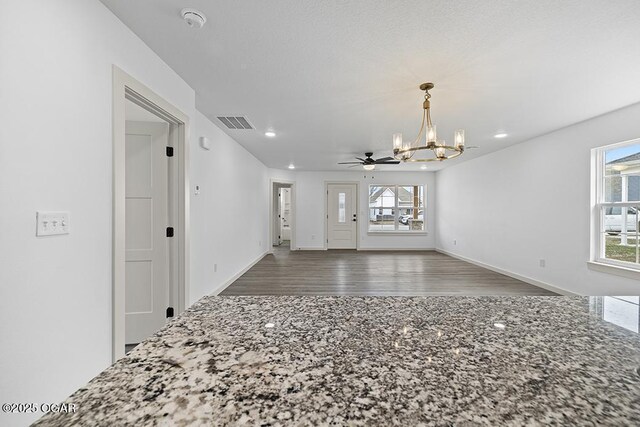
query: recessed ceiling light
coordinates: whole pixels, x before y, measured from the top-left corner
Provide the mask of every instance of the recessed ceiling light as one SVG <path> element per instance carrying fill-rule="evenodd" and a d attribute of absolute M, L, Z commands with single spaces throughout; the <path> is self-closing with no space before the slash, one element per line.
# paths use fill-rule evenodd
<path fill-rule="evenodd" d="M 273 131 L 267 131 L 266 133 L 265 131 L 265 136 L 272 138 L 276 136 L 276 133 Z"/>
<path fill-rule="evenodd" d="M 427 166 L 426 165 L 422 165 L 420 168 L 420 169 L 425 170 L 427 169 Z"/>
<path fill-rule="evenodd" d="M 295 166 L 292 164 L 291 163 L 288 167 L 288 169 L 295 169 Z"/>
<path fill-rule="evenodd" d="M 506 133 L 498 133 L 493 136 L 496 138 L 504 138 L 508 136 L 508 134 Z"/>
<path fill-rule="evenodd" d="M 265 328 L 272 328 L 276 325 L 273 323 L 267 323 L 263 326 L 265 326 Z"/>

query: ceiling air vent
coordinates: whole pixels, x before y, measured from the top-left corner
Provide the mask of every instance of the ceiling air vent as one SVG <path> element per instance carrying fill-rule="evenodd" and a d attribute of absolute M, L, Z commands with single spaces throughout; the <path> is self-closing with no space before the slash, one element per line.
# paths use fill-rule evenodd
<path fill-rule="evenodd" d="M 241 116 L 219 116 L 217 117 L 228 129 L 247 130 L 254 129 L 254 128 L 245 117 Z"/>

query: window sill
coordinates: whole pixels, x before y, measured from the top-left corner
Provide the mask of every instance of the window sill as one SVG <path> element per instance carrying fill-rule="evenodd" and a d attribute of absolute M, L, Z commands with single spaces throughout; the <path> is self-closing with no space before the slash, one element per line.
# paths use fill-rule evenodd
<path fill-rule="evenodd" d="M 428 234 L 428 232 L 424 231 L 419 232 L 415 231 L 416 232 L 408 231 L 368 231 L 367 234 L 373 236 L 395 235 L 396 236 L 400 235 L 405 236 L 411 236 L 415 235 L 420 236 L 424 236 Z"/>
<path fill-rule="evenodd" d="M 616 265 L 597 261 L 587 261 L 588 268 L 595 271 L 611 274 L 619 276 L 636 280 L 640 280 L 640 269 L 638 269 Z"/>

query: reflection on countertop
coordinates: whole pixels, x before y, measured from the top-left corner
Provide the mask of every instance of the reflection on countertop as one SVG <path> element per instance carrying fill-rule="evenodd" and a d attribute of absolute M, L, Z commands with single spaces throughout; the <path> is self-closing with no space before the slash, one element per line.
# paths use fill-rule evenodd
<path fill-rule="evenodd" d="M 205 297 L 69 398 L 79 409 L 75 414 L 48 414 L 36 425 L 421 425 L 483 424 L 490 425 L 561 424 L 584 425 L 638 425 L 640 421 L 640 337 L 637 333 L 637 299 L 578 297 Z"/>
<path fill-rule="evenodd" d="M 640 296 L 595 296 L 590 298 L 590 308 L 593 314 L 608 322 L 633 332 L 638 333 L 640 330 Z"/>

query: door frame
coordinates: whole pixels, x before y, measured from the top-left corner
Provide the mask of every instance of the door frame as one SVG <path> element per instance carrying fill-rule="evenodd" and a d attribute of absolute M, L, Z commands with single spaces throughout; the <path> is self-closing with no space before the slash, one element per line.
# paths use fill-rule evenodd
<path fill-rule="evenodd" d="M 125 355 L 125 172 L 125 105 L 128 100 L 155 114 L 169 123 L 169 143 L 174 149 L 175 162 L 170 162 L 169 171 L 170 180 L 169 191 L 169 222 L 173 224 L 176 236 L 170 242 L 170 302 L 176 314 L 185 310 L 189 295 L 189 234 L 190 228 L 189 185 L 189 117 L 173 105 L 118 67 L 113 64 L 113 101 L 112 108 L 113 166 L 112 261 L 112 358 L 114 362 Z"/>
<path fill-rule="evenodd" d="M 328 250 L 328 216 L 329 208 L 328 189 L 329 185 L 350 185 L 355 184 L 356 188 L 356 196 L 355 194 L 356 204 L 357 225 L 356 228 L 356 250 L 360 250 L 360 220 L 361 216 L 360 209 L 360 200 L 359 181 L 325 181 L 325 189 L 324 193 L 325 203 L 324 228 L 324 250 Z"/>
<path fill-rule="evenodd" d="M 269 244 L 267 253 L 273 254 L 273 245 L 275 228 L 274 225 L 275 220 L 274 211 L 274 196 L 277 184 L 281 184 L 290 185 L 291 191 L 291 229 L 290 251 L 297 250 L 297 247 L 295 246 L 297 225 L 296 220 L 296 194 L 295 181 L 276 179 L 270 179 L 269 188 Z"/>

